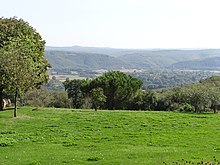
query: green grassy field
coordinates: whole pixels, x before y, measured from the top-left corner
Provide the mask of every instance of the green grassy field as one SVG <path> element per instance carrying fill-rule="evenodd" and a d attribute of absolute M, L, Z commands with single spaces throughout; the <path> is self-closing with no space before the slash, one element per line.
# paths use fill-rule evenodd
<path fill-rule="evenodd" d="M 200 161 L 219 162 L 216 159 L 220 158 L 220 115 L 210 114 L 190 114 L 167 112 L 115 111 L 101 111 L 95 112 L 91 110 L 50 109 L 46 108 L 33 110 L 33 108 L 24 107 L 18 110 L 18 118 L 12 118 L 12 110 L 0 112 L 0 165 L 7 165 L 20 164 L 28 165 L 41 164 L 45 165 L 68 164 L 113 164 L 111 165 L 144 164 L 148 165 L 172 164 L 188 162 L 188 164 L 195 164 Z"/>

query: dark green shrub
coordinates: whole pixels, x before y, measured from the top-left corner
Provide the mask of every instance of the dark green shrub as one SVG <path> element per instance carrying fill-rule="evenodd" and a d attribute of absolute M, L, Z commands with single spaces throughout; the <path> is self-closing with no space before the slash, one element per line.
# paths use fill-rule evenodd
<path fill-rule="evenodd" d="M 195 108 L 191 105 L 187 103 L 184 104 L 177 109 L 177 111 L 182 112 L 194 112 L 195 110 Z"/>
<path fill-rule="evenodd" d="M 71 106 L 71 101 L 68 97 L 67 93 L 65 92 L 54 92 L 52 93 L 53 99 L 53 101 L 52 99 L 50 105 L 51 107 L 62 108 L 70 108 Z"/>
<path fill-rule="evenodd" d="M 49 107 L 51 103 L 52 99 L 53 101 L 53 96 L 51 92 L 41 89 L 35 89 L 31 91 L 28 91 L 24 97 L 24 104 L 29 106 L 40 107 Z"/>

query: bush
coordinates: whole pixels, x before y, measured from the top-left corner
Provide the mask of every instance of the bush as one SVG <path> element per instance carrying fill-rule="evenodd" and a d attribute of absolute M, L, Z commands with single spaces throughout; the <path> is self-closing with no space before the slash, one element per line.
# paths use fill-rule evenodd
<path fill-rule="evenodd" d="M 24 104 L 26 105 L 38 107 L 49 107 L 50 103 L 51 105 L 51 100 L 53 100 L 53 96 L 52 93 L 42 89 L 35 89 L 31 91 L 29 91 L 27 92 L 24 98 Z"/>
<path fill-rule="evenodd" d="M 65 92 L 53 92 L 52 95 L 53 95 L 53 99 L 50 104 L 51 107 L 62 108 L 70 108 L 71 106 L 71 101 L 68 97 L 68 94 Z"/>
<path fill-rule="evenodd" d="M 40 89 L 37 89 L 27 92 L 24 98 L 24 104 L 29 106 L 40 107 L 48 107 L 65 108 L 70 108 L 71 102 L 69 98 L 68 100 L 68 96 L 66 92 L 53 92 L 46 90 Z"/>
<path fill-rule="evenodd" d="M 177 109 L 177 111 L 182 112 L 194 112 L 195 110 L 194 106 L 191 105 L 187 103 L 184 104 Z"/>

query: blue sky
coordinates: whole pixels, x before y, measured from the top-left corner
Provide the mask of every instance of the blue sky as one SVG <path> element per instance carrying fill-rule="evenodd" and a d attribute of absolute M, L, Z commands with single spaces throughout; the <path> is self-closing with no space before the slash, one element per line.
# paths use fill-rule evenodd
<path fill-rule="evenodd" d="M 220 48 L 220 0 L 0 0 L 0 16 L 7 17 L 11 17 L 16 16 L 29 22 L 42 36 L 48 46 L 72 46 L 76 45 L 85 46 L 110 47 L 119 48 Z"/>

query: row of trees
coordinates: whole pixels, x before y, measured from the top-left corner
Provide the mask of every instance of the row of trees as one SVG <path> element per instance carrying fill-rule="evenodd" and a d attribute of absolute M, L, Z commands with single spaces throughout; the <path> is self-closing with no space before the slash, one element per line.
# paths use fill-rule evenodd
<path fill-rule="evenodd" d="M 10 94 L 14 94 L 14 100 L 15 108 L 14 115 L 16 118 L 16 105 L 18 96 L 23 94 L 32 88 L 37 88 L 48 80 L 47 69 L 49 65 L 47 61 L 44 57 L 44 51 L 45 41 L 41 37 L 39 33 L 25 21 L 21 19 L 13 18 L 0 18 L 0 80 L 0 110 L 3 110 L 3 99 L 4 93 Z"/>
<path fill-rule="evenodd" d="M 216 113 L 219 108 L 220 110 L 220 77 L 216 76 L 211 77 L 207 79 L 203 80 L 198 83 L 182 87 L 173 88 L 165 91 L 147 90 L 141 90 L 142 83 L 140 80 L 132 77 L 123 73 L 114 71 L 106 73 L 102 76 L 92 80 L 67 80 L 63 83 L 68 94 L 68 96 L 72 101 L 72 107 L 77 108 L 91 108 L 98 109 L 96 108 L 107 109 L 116 109 L 139 110 L 160 110 L 188 112 L 201 112 L 213 110 Z"/>
<path fill-rule="evenodd" d="M 215 114 L 220 108 L 220 77 L 218 76 L 214 76 L 207 79 L 203 80 L 202 80 L 198 83 L 182 87 L 175 88 L 166 92 L 161 93 L 161 98 L 159 103 L 162 103 L 157 107 L 161 109 L 173 110 L 186 111 L 201 112 L 213 110 Z"/>
<path fill-rule="evenodd" d="M 213 111 L 215 114 L 220 108 L 220 77 L 218 76 L 214 76 L 207 79 L 203 80 L 202 80 L 198 83 L 189 85 L 182 87 L 178 87 L 164 91 L 140 91 L 133 99 L 130 103 L 131 103 L 131 108 L 133 109 L 150 110 L 164 110 L 171 111 L 190 112 L 194 112 L 199 113 L 209 111 Z"/>
<path fill-rule="evenodd" d="M 200 81 L 202 79 L 207 78 L 213 76 L 220 75 L 220 74 L 215 72 L 209 71 L 198 71 L 177 70 L 165 69 L 161 69 L 155 70 L 157 69 L 153 69 L 151 70 L 146 70 L 142 72 L 132 73 L 130 73 L 130 75 L 141 80 L 142 80 L 144 89 L 150 89 L 148 90 L 159 89 L 172 88 L 180 86 L 183 86 L 192 83 L 196 83 Z"/>
<path fill-rule="evenodd" d="M 173 88 L 165 91 L 149 90 L 141 90 L 142 82 L 139 80 L 123 73 L 114 71 L 106 73 L 102 76 L 95 79 L 79 80 L 65 80 L 64 85 L 65 89 L 70 102 L 67 101 L 71 107 L 75 108 L 114 109 L 141 110 L 160 110 L 188 112 L 201 112 L 213 110 L 215 113 L 220 107 L 220 77 L 215 76 L 201 81 L 198 83 L 182 87 Z M 51 80 L 49 84 L 54 84 L 54 82 L 59 80 Z M 63 96 L 63 100 L 65 100 Z"/>
<path fill-rule="evenodd" d="M 22 105 L 27 105 L 35 107 L 48 107 L 65 108 L 71 108 L 71 99 L 69 99 L 67 93 L 64 91 L 53 91 L 42 89 L 34 89 L 32 90 L 27 92 L 24 96 L 19 99 L 19 103 Z"/>
<path fill-rule="evenodd" d="M 198 83 L 182 87 L 178 87 L 161 91 L 155 90 L 141 90 L 141 81 L 125 74 L 120 72 L 108 72 L 102 76 L 91 80 L 66 80 L 63 84 L 59 81 L 54 79 L 50 80 L 48 84 L 44 85 L 43 89 L 31 91 L 26 94 L 23 101 L 26 105 L 48 107 L 82 108 L 107 109 L 116 109 L 139 110 L 164 110 L 169 111 L 192 112 L 197 112 L 212 111 L 216 113 L 220 108 L 220 77 L 215 76 L 202 80 Z"/>
<path fill-rule="evenodd" d="M 94 108 L 95 110 L 100 109 L 128 109 L 130 105 L 129 101 L 130 102 L 137 92 L 141 91 L 142 82 L 138 79 L 132 77 L 121 72 L 115 71 L 106 73 L 102 76 L 95 79 L 79 80 L 66 80 L 63 84 L 59 81 L 54 78 L 45 85 L 40 89 L 27 92 L 25 96 L 20 100 L 21 104 L 39 107 L 60 107 L 69 108 L 67 107 L 76 108 Z M 63 88 L 66 90 L 64 92 Z"/>

